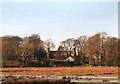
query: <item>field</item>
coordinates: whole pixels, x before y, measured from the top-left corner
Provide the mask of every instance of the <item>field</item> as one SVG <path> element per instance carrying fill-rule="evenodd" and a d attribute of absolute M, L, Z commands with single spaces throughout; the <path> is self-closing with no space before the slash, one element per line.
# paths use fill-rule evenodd
<path fill-rule="evenodd" d="M 59 67 L 55 68 L 53 67 L 37 68 L 33 67 L 29 67 L 27 68 L 1 68 L 2 75 L 12 75 L 10 74 L 15 75 L 22 75 L 20 74 L 25 75 L 65 75 L 63 76 L 68 75 L 74 76 L 87 75 L 95 75 L 110 76 L 118 76 L 118 67 Z"/>
<path fill-rule="evenodd" d="M 17 76 L 15 77 L 19 76 L 31 78 L 33 79 L 34 78 L 39 78 L 37 77 L 44 79 L 42 78 L 49 79 L 72 79 L 70 78 L 76 79 L 74 78 L 79 79 L 80 77 L 80 79 L 84 78 L 83 79 L 86 78 L 86 80 L 84 80 L 85 81 L 92 77 L 93 78 L 99 78 L 101 77 L 103 79 L 103 78 L 102 77 L 106 77 L 110 78 L 109 80 L 112 78 L 118 77 L 118 67 L 44 67 L 40 68 L 36 67 L 38 68 L 34 67 L 28 67 L 26 68 L 1 68 L 1 70 L 0 70 L 2 74 L 2 76 L 4 76 L 8 78 L 8 77 Z M 97 79 L 96 81 L 100 81 L 101 79 Z M 111 79 L 113 80 L 115 80 L 115 79 Z M 90 81 L 89 79 L 88 83 Z M 103 81 L 105 80 L 102 80 L 102 82 Z M 80 80 L 82 81 L 84 81 L 82 80 Z M 107 81 L 106 79 L 105 81 Z"/>

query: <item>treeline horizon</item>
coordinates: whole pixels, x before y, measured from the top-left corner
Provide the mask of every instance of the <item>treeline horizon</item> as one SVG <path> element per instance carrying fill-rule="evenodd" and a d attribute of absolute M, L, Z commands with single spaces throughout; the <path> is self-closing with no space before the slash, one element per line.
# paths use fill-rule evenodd
<path fill-rule="evenodd" d="M 0 37 L 2 40 L 2 54 L 3 66 L 20 66 L 24 67 L 31 66 L 54 66 L 55 64 L 58 60 L 62 60 L 66 62 L 69 60 L 65 61 L 68 57 L 72 57 L 74 60 L 73 65 L 77 65 L 78 66 L 82 65 L 99 66 L 119 66 L 119 44 L 120 39 L 116 38 L 118 37 L 113 37 L 109 36 L 106 32 L 100 32 L 102 33 L 97 33 L 92 36 L 89 36 L 83 35 L 77 38 L 78 39 L 73 38 L 69 38 L 65 40 L 60 42 L 60 44 L 55 52 L 52 52 L 55 47 L 55 45 L 52 40 L 53 39 L 42 40 L 39 35 L 40 34 L 31 34 L 30 36 L 22 37 L 12 35 L 8 35 L 2 36 Z M 51 61 L 54 59 L 56 61 Z"/>

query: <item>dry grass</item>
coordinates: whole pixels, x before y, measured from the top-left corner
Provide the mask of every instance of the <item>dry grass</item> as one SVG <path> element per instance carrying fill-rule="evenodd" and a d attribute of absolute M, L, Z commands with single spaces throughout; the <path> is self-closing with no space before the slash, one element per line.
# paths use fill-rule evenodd
<path fill-rule="evenodd" d="M 118 67 L 55 67 L 57 68 L 53 67 L 46 67 L 42 68 L 44 67 L 40 68 L 32 67 L 29 67 L 25 68 L 1 68 L 0 71 L 1 73 L 2 71 L 2 75 L 12 75 L 10 74 L 15 75 L 34 75 L 32 76 L 36 75 L 34 76 L 39 75 L 56 75 L 71 76 L 69 75 L 73 76 L 88 75 L 95 75 L 110 76 L 117 76 L 118 74 Z"/>

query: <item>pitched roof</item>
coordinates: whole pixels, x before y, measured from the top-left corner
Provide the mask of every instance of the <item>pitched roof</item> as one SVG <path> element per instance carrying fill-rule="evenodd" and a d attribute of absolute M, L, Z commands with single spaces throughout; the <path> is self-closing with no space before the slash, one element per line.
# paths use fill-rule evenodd
<path fill-rule="evenodd" d="M 70 62 L 74 62 L 74 58 L 71 56 L 70 56 L 64 61 L 68 61 L 69 59 Z"/>

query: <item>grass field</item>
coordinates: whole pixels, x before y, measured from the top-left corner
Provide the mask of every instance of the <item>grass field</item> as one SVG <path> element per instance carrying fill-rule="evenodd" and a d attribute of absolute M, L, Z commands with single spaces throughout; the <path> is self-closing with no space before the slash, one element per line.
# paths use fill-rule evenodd
<path fill-rule="evenodd" d="M 119 84 L 117 83 L 118 79 L 118 67 L 91 67 L 88 66 L 84 67 L 34 67 L 18 68 L 1 68 L 0 70 L 1 74 L 0 78 L 1 76 L 3 83 L 8 84 L 17 84 L 22 82 L 22 84 L 29 84 L 33 83 L 32 84 L 36 83 L 51 84 L 86 84 L 86 82 L 93 82 L 96 84 L 95 82 L 108 82 L 111 84 Z M 91 83 L 88 84 L 94 84 L 92 83 Z M 108 83 L 103 83 L 106 84 Z M 82 82 L 84 83 L 81 83 Z"/>
<path fill-rule="evenodd" d="M 41 67 L 43 68 L 36 67 L 38 68 L 34 67 L 29 67 L 25 68 L 2 68 L 1 67 L 0 72 L 2 72 L 2 75 L 34 75 L 32 76 L 41 75 L 56 75 L 71 76 L 75 76 L 90 75 L 94 75 L 109 76 L 118 76 L 118 67 Z"/>

